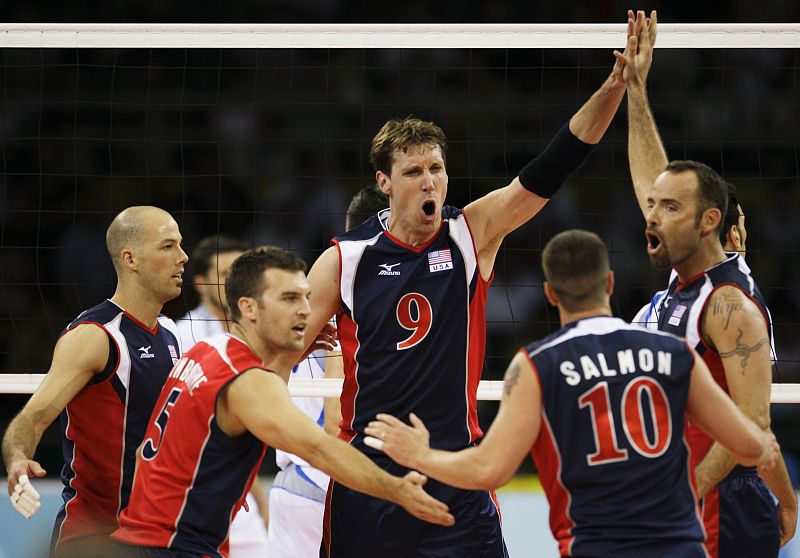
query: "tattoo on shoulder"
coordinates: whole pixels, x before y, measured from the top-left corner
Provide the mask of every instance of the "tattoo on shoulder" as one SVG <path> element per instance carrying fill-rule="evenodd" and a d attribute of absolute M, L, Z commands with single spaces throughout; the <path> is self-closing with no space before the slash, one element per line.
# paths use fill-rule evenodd
<path fill-rule="evenodd" d="M 741 343 L 741 339 L 743 335 L 742 329 L 739 329 L 739 335 L 737 336 L 736 345 L 731 351 L 721 352 L 719 354 L 721 358 L 728 358 L 736 356 L 741 358 L 740 364 L 741 368 L 741 373 L 744 374 L 747 364 L 750 355 L 760 349 L 764 344 L 768 343 L 768 339 L 765 337 L 759 340 L 752 346 L 745 343 Z"/>
<path fill-rule="evenodd" d="M 519 379 L 520 370 L 520 366 L 516 363 L 512 363 L 507 372 L 504 379 L 504 390 L 506 395 L 510 396 L 514 388 L 517 384 Z"/>
<path fill-rule="evenodd" d="M 714 316 L 724 316 L 724 322 L 723 329 L 727 330 L 730 324 L 731 318 L 734 312 L 742 310 L 743 306 L 739 296 L 721 292 L 719 296 L 714 297 L 711 310 Z"/>

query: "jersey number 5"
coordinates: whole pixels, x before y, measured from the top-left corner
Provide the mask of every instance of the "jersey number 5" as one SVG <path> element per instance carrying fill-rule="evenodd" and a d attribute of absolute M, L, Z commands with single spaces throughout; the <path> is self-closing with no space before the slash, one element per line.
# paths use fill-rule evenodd
<path fill-rule="evenodd" d="M 159 431 L 158 439 L 155 443 L 153 439 L 148 437 L 144 442 L 141 453 L 143 459 L 150 461 L 155 458 L 159 449 L 161 441 L 163 438 L 169 416 L 169 411 L 170 407 L 174 406 L 182 391 L 181 389 L 176 387 L 172 389 L 164 405 L 155 422 L 155 424 Z"/>
<path fill-rule="evenodd" d="M 640 377 L 629 382 L 622 395 L 620 403 L 622 426 L 631 447 L 644 457 L 651 458 L 659 457 L 667 450 L 672 436 L 672 422 L 669 402 L 666 394 L 658 382 L 648 377 Z M 586 456 L 588 465 L 592 466 L 627 460 L 629 450 L 619 447 L 617 438 L 615 416 L 610 399 L 607 382 L 601 382 L 581 395 L 578 401 L 580 409 L 589 408 L 591 415 L 596 451 Z M 648 434 L 645 422 L 646 416 L 651 426 L 652 434 Z M 646 393 L 645 404 L 642 397 Z"/>
<path fill-rule="evenodd" d="M 413 347 L 422 341 L 427 335 L 431 328 L 433 316 L 430 301 L 423 295 L 419 293 L 408 293 L 401 298 L 396 307 L 396 317 L 401 327 L 412 332 L 411 335 L 404 340 L 396 344 L 397 350 L 404 350 Z"/>

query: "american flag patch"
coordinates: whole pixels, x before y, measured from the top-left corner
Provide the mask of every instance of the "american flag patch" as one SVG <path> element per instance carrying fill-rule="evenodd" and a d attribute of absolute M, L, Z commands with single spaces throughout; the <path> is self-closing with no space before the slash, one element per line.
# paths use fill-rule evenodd
<path fill-rule="evenodd" d="M 451 249 L 441 249 L 443 250 L 433 251 L 428 253 L 429 268 L 431 272 L 434 272 L 451 269 L 453 268 L 451 253 Z"/>
<path fill-rule="evenodd" d="M 168 345 L 168 350 L 173 362 L 173 365 L 177 363 L 179 359 L 178 356 L 176 348 L 172 345 Z"/>
<path fill-rule="evenodd" d="M 679 304 L 675 309 L 670 317 L 668 321 L 669 325 L 678 326 L 680 325 L 680 322 L 687 309 L 686 305 Z"/>

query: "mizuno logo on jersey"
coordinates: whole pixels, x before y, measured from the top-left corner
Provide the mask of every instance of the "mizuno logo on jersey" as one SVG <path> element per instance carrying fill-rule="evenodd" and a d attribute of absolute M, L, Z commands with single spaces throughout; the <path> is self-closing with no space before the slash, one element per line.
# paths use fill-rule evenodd
<path fill-rule="evenodd" d="M 393 264 L 379 264 L 379 267 L 383 268 L 377 275 L 400 276 L 400 270 L 394 271 L 393 269 L 401 263 L 397 263 Z"/>
<path fill-rule="evenodd" d="M 151 346 L 144 347 L 144 346 L 137 349 L 142 352 L 141 353 L 140 355 L 140 359 L 144 359 L 155 358 L 154 354 L 150 353 Z"/>
<path fill-rule="evenodd" d="M 443 250 L 433 251 L 428 253 L 429 272 L 436 272 L 444 270 L 453 269 L 451 253 L 450 249 L 441 249 Z"/>

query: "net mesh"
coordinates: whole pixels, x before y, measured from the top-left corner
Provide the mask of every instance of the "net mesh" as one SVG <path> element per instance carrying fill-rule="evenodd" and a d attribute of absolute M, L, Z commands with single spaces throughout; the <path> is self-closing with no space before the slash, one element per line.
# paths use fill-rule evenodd
<path fill-rule="evenodd" d="M 39 373 L 46 370 L 57 333 L 82 310 L 113 293 L 115 278 L 103 244 L 106 225 L 121 208 L 137 204 L 159 205 L 176 215 L 189 250 L 206 234 L 222 232 L 243 237 L 253 244 L 274 244 L 295 250 L 311 264 L 332 235 L 343 230 L 345 208 L 352 193 L 374 180 L 367 158 L 370 138 L 387 118 L 411 114 L 438 122 L 448 134 L 449 203 L 460 206 L 509 181 L 606 77 L 613 62 L 607 49 L 2 49 L 2 85 L 0 96 L 0 185 L 3 201 L 1 229 L 0 372 Z M 792 341 L 798 337 L 800 183 L 798 179 L 798 49 L 672 49 L 658 51 L 651 79 L 652 106 L 670 156 L 707 161 L 739 188 L 749 231 L 748 260 L 773 311 L 779 359 L 777 382 L 800 380 L 800 356 Z M 614 311 L 628 319 L 667 278 L 650 268 L 643 246 L 643 221 L 635 202 L 627 168 L 624 107 L 592 158 L 538 217 L 508 237 L 499 255 L 488 308 L 489 326 L 485 379 L 499 379 L 514 349 L 557 328 L 558 318 L 541 297 L 540 250 L 553 233 L 573 226 L 596 230 L 609 245 L 617 280 Z M 182 297 L 165 307 L 175 317 L 197 302 L 192 288 L 186 288 Z"/>

